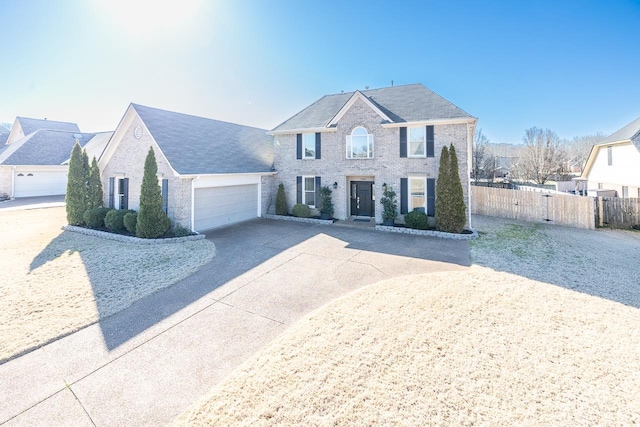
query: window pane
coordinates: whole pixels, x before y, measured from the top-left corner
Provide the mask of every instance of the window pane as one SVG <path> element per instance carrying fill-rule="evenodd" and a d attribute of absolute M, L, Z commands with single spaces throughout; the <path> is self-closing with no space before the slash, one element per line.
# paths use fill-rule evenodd
<path fill-rule="evenodd" d="M 352 132 L 352 136 L 366 136 L 368 132 L 367 131 L 364 127 L 356 127 Z"/>
<path fill-rule="evenodd" d="M 303 139 L 304 157 L 307 158 L 315 158 L 315 134 L 311 133 L 307 134 L 303 134 Z"/>
<path fill-rule="evenodd" d="M 368 157 L 367 150 L 367 135 L 363 136 L 352 136 L 352 147 L 353 157 L 364 158 Z"/>
<path fill-rule="evenodd" d="M 315 206 L 315 193 L 313 192 L 305 192 L 305 203 L 310 206 Z"/>
<path fill-rule="evenodd" d="M 411 208 L 426 207 L 425 203 L 426 199 L 425 195 L 426 193 L 426 183 L 424 178 L 413 178 L 409 180 L 410 188 Z"/>
<path fill-rule="evenodd" d="M 421 156 L 425 155 L 425 131 L 424 127 L 420 127 L 416 128 L 409 128 L 409 156 Z"/>

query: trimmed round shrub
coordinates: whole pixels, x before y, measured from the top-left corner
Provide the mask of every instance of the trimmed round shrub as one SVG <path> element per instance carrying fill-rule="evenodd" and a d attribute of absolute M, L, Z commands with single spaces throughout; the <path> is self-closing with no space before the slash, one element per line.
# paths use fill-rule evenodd
<path fill-rule="evenodd" d="M 173 233 L 175 237 L 184 237 L 189 236 L 194 234 L 190 229 L 183 226 L 179 224 L 176 224 L 174 228 Z"/>
<path fill-rule="evenodd" d="M 293 206 L 292 212 L 294 216 L 303 218 L 307 218 L 311 216 L 311 214 L 309 206 L 305 204 L 297 204 Z"/>
<path fill-rule="evenodd" d="M 123 217 L 123 223 L 126 230 L 131 233 L 134 234 L 136 233 L 137 217 L 137 212 L 133 211 L 128 211 Z"/>
<path fill-rule="evenodd" d="M 428 218 L 425 212 L 414 210 L 405 215 L 405 223 L 407 227 L 414 229 L 424 230 L 428 228 Z"/>
<path fill-rule="evenodd" d="M 105 217 L 110 210 L 113 210 L 109 208 L 93 208 L 85 211 L 83 215 L 84 223 L 89 227 L 95 229 L 100 228 L 105 226 Z"/>
<path fill-rule="evenodd" d="M 124 217 L 127 213 L 134 212 L 130 210 L 118 210 L 114 209 L 107 212 L 104 220 L 105 226 L 108 229 L 112 231 L 125 231 L 124 221 Z"/>

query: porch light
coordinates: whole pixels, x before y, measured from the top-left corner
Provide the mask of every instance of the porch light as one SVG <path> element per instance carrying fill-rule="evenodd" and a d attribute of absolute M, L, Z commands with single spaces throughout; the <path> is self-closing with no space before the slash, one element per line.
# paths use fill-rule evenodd
<path fill-rule="evenodd" d="M 333 183 L 333 188 L 336 189 L 337 189 L 338 185 L 338 183 L 336 182 Z"/>

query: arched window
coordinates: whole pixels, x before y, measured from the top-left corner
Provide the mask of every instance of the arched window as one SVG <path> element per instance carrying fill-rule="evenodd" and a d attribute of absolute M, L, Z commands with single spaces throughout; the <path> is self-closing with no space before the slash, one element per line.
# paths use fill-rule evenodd
<path fill-rule="evenodd" d="M 373 158 L 374 156 L 373 135 L 368 134 L 368 131 L 363 126 L 358 126 L 352 130 L 351 134 L 347 136 L 346 151 L 346 157 L 351 159 L 354 158 Z"/>
<path fill-rule="evenodd" d="M 25 175 L 23 173 L 19 173 L 17 176 L 21 177 Z"/>
<path fill-rule="evenodd" d="M 34 174 L 31 173 L 27 174 L 27 176 L 34 176 L 32 175 Z"/>

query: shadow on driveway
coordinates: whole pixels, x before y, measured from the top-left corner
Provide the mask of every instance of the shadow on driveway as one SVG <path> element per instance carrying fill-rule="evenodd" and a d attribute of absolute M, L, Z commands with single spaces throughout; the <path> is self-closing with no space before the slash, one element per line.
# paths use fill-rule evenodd
<path fill-rule="evenodd" d="M 420 260 L 431 261 L 429 269 L 442 262 L 442 269 L 450 269 L 451 264 L 463 267 L 470 266 L 468 242 L 366 230 L 261 219 L 257 219 L 207 233 L 207 238 L 216 244 L 217 256 L 198 272 L 174 285 L 140 300 L 130 307 L 117 315 L 101 320 L 100 324 L 105 342 L 110 350 L 117 347 L 164 319 L 213 291 L 220 290 L 216 298 L 222 299 L 243 284 L 231 285 L 233 281 L 250 274 L 253 269 L 278 256 L 283 256 L 282 262 L 275 264 L 279 269 L 280 280 L 303 280 L 299 277 L 312 273 L 314 285 L 321 286 L 328 271 L 321 271 L 287 270 L 289 258 L 302 254 L 309 257 L 309 270 L 315 269 L 312 257 L 330 259 L 324 266 L 339 265 L 349 259 L 357 267 L 378 269 L 382 278 L 429 272 Z M 360 279 L 356 271 L 350 279 L 357 283 Z M 229 291 L 220 288 L 229 283 Z M 246 277 L 244 282 L 251 281 L 251 277 Z"/>

